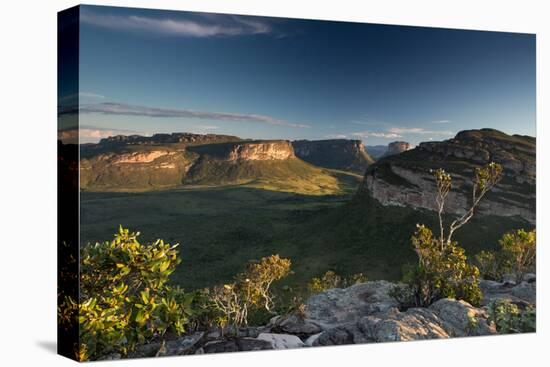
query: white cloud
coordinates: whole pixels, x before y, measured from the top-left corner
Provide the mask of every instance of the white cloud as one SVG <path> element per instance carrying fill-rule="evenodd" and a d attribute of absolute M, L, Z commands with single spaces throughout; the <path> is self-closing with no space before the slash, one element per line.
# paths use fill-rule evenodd
<path fill-rule="evenodd" d="M 149 133 L 138 132 L 133 130 L 115 129 L 98 127 L 90 125 L 80 125 L 79 129 L 74 128 L 58 131 L 58 139 L 65 143 L 97 143 L 100 139 L 118 135 L 128 135 L 137 134 L 147 136 Z"/>
<path fill-rule="evenodd" d="M 219 126 L 209 125 L 194 125 L 193 127 L 198 129 L 207 130 L 216 130 L 220 128 Z"/>
<path fill-rule="evenodd" d="M 96 93 L 84 92 L 78 92 L 80 93 L 75 93 L 64 96 L 58 99 L 61 103 L 62 102 L 76 99 L 77 97 L 84 98 L 103 99 L 106 97 L 104 96 Z"/>
<path fill-rule="evenodd" d="M 81 12 L 81 21 L 85 23 L 105 28 L 127 31 L 137 31 L 187 37 L 200 37 L 233 36 L 261 34 L 271 33 L 272 29 L 268 23 L 248 17 L 215 15 L 209 22 L 207 17 L 201 21 L 178 18 L 162 18 L 146 16 L 128 15 L 130 16 L 114 15 L 103 15 L 87 10 Z"/>
<path fill-rule="evenodd" d="M 379 132 L 363 131 L 361 132 L 355 132 L 350 135 L 361 138 L 374 137 L 388 139 L 400 138 L 402 135 L 392 132 Z"/>
<path fill-rule="evenodd" d="M 388 128 L 388 132 L 398 134 L 402 134 L 425 135 L 430 135 L 449 136 L 455 134 L 451 131 L 428 130 L 418 127 L 407 128 L 399 127 L 393 127 L 389 129 Z"/>
<path fill-rule="evenodd" d="M 343 134 L 328 134 L 330 135 L 326 135 L 325 138 L 330 139 L 346 139 L 347 137 L 347 135 Z"/>
<path fill-rule="evenodd" d="M 444 120 L 440 120 L 432 121 L 433 124 L 447 124 L 453 122 L 450 120 L 442 119 Z"/>
<path fill-rule="evenodd" d="M 258 122 L 273 125 L 297 128 L 309 128 L 309 125 L 303 124 L 293 123 L 269 116 L 256 114 L 244 114 L 219 112 L 201 111 L 185 109 L 158 108 L 120 103 L 104 102 L 104 103 L 84 105 L 79 108 L 75 108 L 62 109 L 59 111 L 60 115 L 74 114 L 78 113 L 83 114 L 89 114 L 94 113 L 110 115 L 142 116 L 164 118 L 189 118 L 230 121 L 251 122 Z"/>

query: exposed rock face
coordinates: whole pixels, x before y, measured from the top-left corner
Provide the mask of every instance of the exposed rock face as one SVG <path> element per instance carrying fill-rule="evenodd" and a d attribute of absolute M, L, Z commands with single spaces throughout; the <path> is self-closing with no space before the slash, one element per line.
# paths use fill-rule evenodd
<path fill-rule="evenodd" d="M 302 140 L 297 140 L 292 142 L 296 156 L 310 163 L 321 167 L 359 172 L 363 174 L 367 167 L 374 162 L 366 151 L 362 141 L 358 140 L 337 139 L 331 140 L 320 140 L 316 141 Z"/>
<path fill-rule="evenodd" d="M 492 129 L 461 131 L 455 138 L 441 142 L 421 143 L 418 147 L 394 156 L 385 157 L 368 169 L 360 189 L 360 193 L 366 193 L 384 205 L 403 206 L 435 210 L 435 182 L 429 170 L 444 168 L 453 177 L 453 188 L 446 203 L 446 212 L 459 215 L 464 213 L 470 200 L 472 188 L 471 184 L 474 174 L 474 169 L 492 161 L 499 163 L 504 167 L 503 179 L 486 197 L 481 203 L 476 215 L 491 215 L 513 217 L 519 217 L 528 222 L 535 223 L 535 184 L 536 180 L 535 157 L 535 139 L 530 137 L 510 135 Z"/>
<path fill-rule="evenodd" d="M 338 325 L 351 322 L 355 322 L 365 315 L 377 312 L 384 312 L 394 307 L 398 307 L 397 301 L 389 296 L 388 292 L 393 288 L 394 284 L 383 280 L 357 284 L 345 289 L 337 288 L 328 290 L 310 297 L 306 304 L 305 321 L 315 324 L 324 329 Z"/>
<path fill-rule="evenodd" d="M 529 274 L 526 281 L 524 281 L 516 285 L 515 282 L 500 282 L 488 280 L 481 280 L 479 286 L 482 291 L 483 295 L 482 305 L 486 305 L 495 300 L 506 300 L 519 305 L 536 304 L 536 278 L 534 274 Z"/>
<path fill-rule="evenodd" d="M 276 141 L 247 141 L 198 146 L 189 148 L 190 151 L 207 155 L 218 160 L 230 161 L 245 161 L 268 160 L 282 160 L 295 158 L 293 147 L 289 141 L 282 140 Z"/>
<path fill-rule="evenodd" d="M 389 156 L 399 154 L 403 152 L 407 151 L 411 149 L 410 143 L 402 141 L 396 141 L 388 144 L 388 148 L 384 156 Z"/>
<path fill-rule="evenodd" d="M 487 313 L 483 310 L 474 308 L 466 302 L 447 299 L 443 299 L 436 302 L 428 308 L 412 308 L 402 312 L 394 308 L 384 312 L 375 313 L 361 318 L 358 322 L 345 324 L 326 330 L 314 341 L 312 345 L 330 345 L 353 344 L 375 342 L 404 341 L 428 339 L 439 339 L 453 337 L 496 334 L 494 327 L 487 322 Z"/>

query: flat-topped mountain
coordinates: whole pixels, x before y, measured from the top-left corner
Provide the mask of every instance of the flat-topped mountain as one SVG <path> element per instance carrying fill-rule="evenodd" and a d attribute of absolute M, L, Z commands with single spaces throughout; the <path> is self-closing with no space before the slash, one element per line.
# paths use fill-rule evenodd
<path fill-rule="evenodd" d="M 453 187 L 448 199 L 446 209 L 450 213 L 463 214 L 471 196 L 471 184 L 475 168 L 492 161 L 502 164 L 504 170 L 503 179 L 487 196 L 478 209 L 478 216 L 490 215 L 520 218 L 531 223 L 535 223 L 535 187 L 536 175 L 535 164 L 536 157 L 535 138 L 527 136 L 511 135 L 492 129 L 460 131 L 454 138 L 440 142 L 425 142 L 413 149 L 392 156 L 384 157 L 368 169 L 358 193 L 367 194 L 385 206 L 406 206 L 418 209 L 434 210 L 435 182 L 429 170 L 444 168 L 453 177 Z"/>
<path fill-rule="evenodd" d="M 237 141 L 242 140 L 239 137 L 227 135 L 209 134 L 177 133 L 159 133 L 151 136 L 131 135 L 119 135 L 101 139 L 98 145 L 106 146 L 111 145 L 129 145 L 166 144 L 182 143 L 191 144 L 201 144 L 221 142 Z"/>
<path fill-rule="evenodd" d="M 315 195 L 340 193 L 342 188 L 336 173 L 312 165 L 296 157 L 292 144 L 285 140 L 245 140 L 235 137 L 216 135 L 202 136 L 194 134 L 159 134 L 149 138 L 140 139 L 136 137 L 107 139 L 98 144 L 84 147 L 85 152 L 81 155 L 80 168 L 81 189 L 89 191 L 143 191 L 169 189 L 193 186 L 243 185 L 273 190 Z M 356 185 L 359 179 L 352 177 Z"/>
<path fill-rule="evenodd" d="M 335 169 L 358 172 L 363 174 L 368 166 L 374 162 L 365 149 L 361 140 L 337 139 L 319 140 L 314 141 L 304 140 L 297 140 L 292 142 L 296 156 L 314 165 L 327 168 Z"/>
<path fill-rule="evenodd" d="M 388 148 L 384 155 L 385 156 L 395 155 L 411 149 L 410 143 L 403 141 L 396 141 L 388 144 Z"/>

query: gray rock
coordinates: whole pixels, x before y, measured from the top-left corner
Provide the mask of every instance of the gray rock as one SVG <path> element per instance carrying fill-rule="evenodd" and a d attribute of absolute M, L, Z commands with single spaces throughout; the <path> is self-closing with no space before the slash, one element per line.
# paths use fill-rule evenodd
<path fill-rule="evenodd" d="M 380 342 L 449 338 L 450 337 L 472 335 L 490 335 L 496 333 L 495 329 L 487 321 L 487 315 L 484 310 L 476 308 L 465 302 L 448 299 L 444 299 L 436 302 L 428 308 L 412 308 L 402 312 L 395 308 L 363 317 L 359 321 L 339 325 L 324 331 L 315 339 L 311 342 L 313 346 L 322 345 L 335 345 Z"/>
<path fill-rule="evenodd" d="M 528 277 L 529 281 L 525 281 L 517 285 L 514 285 L 510 283 L 490 281 L 491 280 L 481 280 L 479 284 L 481 290 L 483 294 L 482 305 L 487 305 L 492 302 L 498 300 L 504 300 L 518 304 L 535 305 L 536 301 L 536 278 L 532 277 Z"/>
<path fill-rule="evenodd" d="M 189 354 L 197 344 L 204 336 L 204 332 L 198 332 L 188 335 L 172 340 L 165 342 L 164 347 L 158 350 L 157 356 L 168 356 Z"/>
<path fill-rule="evenodd" d="M 303 316 L 294 312 L 287 315 L 273 317 L 270 321 L 269 328 L 273 332 L 298 335 L 304 337 L 311 335 L 316 334 L 322 331 L 322 328 L 314 322 L 306 320 Z"/>
<path fill-rule="evenodd" d="M 430 306 L 429 309 L 435 312 L 441 321 L 442 328 L 451 336 L 455 337 L 479 335 L 486 335 L 495 334 L 496 330 L 487 321 L 488 316 L 486 311 L 482 309 L 476 308 L 464 301 L 451 299 L 441 299 Z"/>
<path fill-rule="evenodd" d="M 315 342 L 319 337 L 322 333 L 322 332 L 309 336 L 304 343 L 306 347 L 307 346 L 310 347 L 314 345 Z"/>
<path fill-rule="evenodd" d="M 233 339 L 221 341 L 215 341 L 206 343 L 203 347 L 204 353 L 221 353 L 241 351 L 246 351 L 269 350 L 274 349 L 271 342 L 254 338 L 242 338 L 238 339 Z"/>
<path fill-rule="evenodd" d="M 386 281 L 371 281 L 359 284 L 343 289 L 331 289 L 321 293 L 312 296 L 306 301 L 305 321 L 316 325 L 325 330 L 335 326 L 359 321 L 363 317 L 374 313 L 387 311 L 387 310 L 398 306 L 398 303 L 387 293 L 393 288 L 394 284 Z"/>
<path fill-rule="evenodd" d="M 285 334 L 265 333 L 261 333 L 256 339 L 267 341 L 271 343 L 273 349 L 288 349 L 299 348 L 305 346 L 301 339 L 294 335 Z"/>

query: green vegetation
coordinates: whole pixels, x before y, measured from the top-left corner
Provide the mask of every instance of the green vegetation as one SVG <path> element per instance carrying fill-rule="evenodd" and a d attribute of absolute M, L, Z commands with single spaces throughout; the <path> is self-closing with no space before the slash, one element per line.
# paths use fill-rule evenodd
<path fill-rule="evenodd" d="M 528 231 L 521 229 L 504 234 L 502 238 L 499 242 L 500 247 L 499 251 L 483 251 L 476 255 L 476 260 L 482 274 L 486 279 L 501 280 L 504 274 L 515 274 L 517 284 L 522 281 L 525 274 L 530 272 L 534 273 L 536 264 L 536 230 Z"/>
<path fill-rule="evenodd" d="M 181 289 L 170 287 L 166 283 L 180 261 L 177 256 L 176 245 L 172 246 L 159 240 L 147 245 L 140 244 L 137 239 L 139 233 L 133 233 L 121 227 L 112 241 L 85 246 L 81 249 L 80 284 L 80 300 L 67 297 L 59 309 L 61 323 L 69 324 L 77 319 L 80 331 L 79 336 L 80 344 L 75 352 L 79 361 L 93 359 L 111 352 L 118 352 L 125 355 L 138 345 L 155 338 L 162 337 L 168 330 L 178 335 L 186 331 L 186 326 L 195 314 L 193 307 L 193 293 L 186 294 Z"/>
<path fill-rule="evenodd" d="M 337 274 L 333 271 L 329 270 L 320 277 L 316 277 L 312 278 L 308 285 L 308 290 L 312 293 L 317 293 L 325 291 L 329 289 L 336 288 L 346 288 L 355 284 L 367 282 L 367 278 L 361 273 L 354 274 L 347 277 L 343 277 Z"/>
<path fill-rule="evenodd" d="M 446 199 L 451 189 L 452 181 L 451 176 L 442 169 L 438 169 L 434 173 L 437 190 L 435 199 L 439 222 L 439 237 L 435 237 L 430 229 L 423 225 L 417 225 L 417 229 L 411 239 L 413 248 L 418 258 L 418 264 L 403 275 L 406 288 L 396 287 L 393 291 L 393 295 L 401 304 L 419 306 L 427 306 L 440 299 L 448 297 L 464 300 L 476 306 L 481 301 L 482 295 L 478 285 L 479 269 L 474 265 L 468 263 L 465 251 L 452 237 L 455 232 L 471 220 L 477 207 L 481 200 L 490 189 L 499 182 L 502 174 L 502 167 L 495 163 L 490 163 L 484 167 L 476 169 L 472 193 L 471 207 L 461 216 L 453 220 L 447 228 L 445 224 L 444 212 Z"/>
<path fill-rule="evenodd" d="M 495 324 L 497 332 L 502 334 L 534 332 L 536 331 L 536 309 L 528 306 L 522 309 L 517 305 L 506 300 L 498 300 L 491 303 L 488 308 L 489 312 L 489 320 Z"/>
<path fill-rule="evenodd" d="M 285 277 L 290 273 L 291 260 L 280 258 L 278 254 L 263 258 L 257 262 L 250 262 L 244 272 L 237 275 L 232 283 L 215 286 L 209 293 L 209 299 L 212 304 L 214 309 L 219 313 L 217 320 L 223 331 L 227 324 L 236 327 L 249 324 L 249 312 L 262 309 L 273 315 L 274 299 L 271 288 L 272 283 Z"/>

